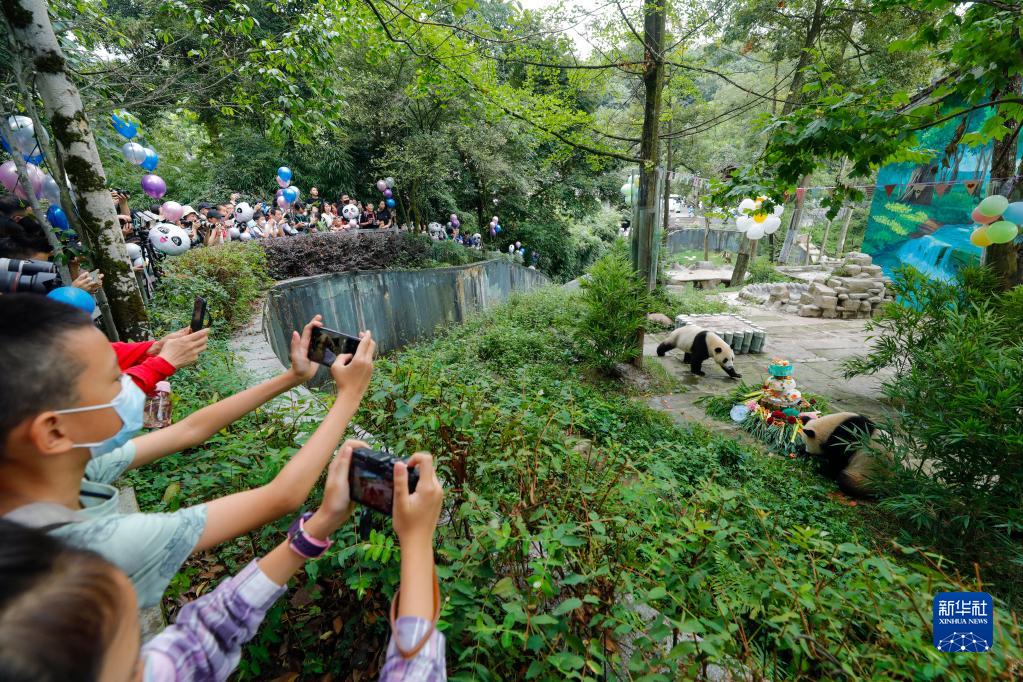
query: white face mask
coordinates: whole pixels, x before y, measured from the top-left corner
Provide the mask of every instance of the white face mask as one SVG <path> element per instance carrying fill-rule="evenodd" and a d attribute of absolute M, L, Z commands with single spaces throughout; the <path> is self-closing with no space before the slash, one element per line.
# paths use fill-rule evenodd
<path fill-rule="evenodd" d="M 122 421 L 122 425 L 119 431 L 109 438 L 93 443 L 75 443 L 73 447 L 88 447 L 93 458 L 107 454 L 128 442 L 142 428 L 145 403 L 145 395 L 132 380 L 128 375 L 122 375 L 120 379 L 121 389 L 110 403 L 84 407 L 55 410 L 59 414 L 67 414 L 113 408 Z"/>

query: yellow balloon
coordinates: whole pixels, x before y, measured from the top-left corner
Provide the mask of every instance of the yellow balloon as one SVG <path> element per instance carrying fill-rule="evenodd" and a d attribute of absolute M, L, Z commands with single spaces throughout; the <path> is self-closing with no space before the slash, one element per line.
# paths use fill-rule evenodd
<path fill-rule="evenodd" d="M 970 240 L 974 245 L 982 248 L 986 248 L 992 244 L 992 241 L 987 233 L 987 230 L 985 226 L 980 226 L 971 233 Z"/>
<path fill-rule="evenodd" d="M 753 215 L 753 220 L 757 223 L 764 223 L 767 218 L 767 212 L 758 212 Z"/>

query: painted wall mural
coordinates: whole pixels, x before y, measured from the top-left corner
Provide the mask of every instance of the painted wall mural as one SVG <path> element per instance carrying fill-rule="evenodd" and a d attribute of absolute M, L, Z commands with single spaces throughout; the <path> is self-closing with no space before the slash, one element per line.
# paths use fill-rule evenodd
<path fill-rule="evenodd" d="M 992 145 L 968 146 L 969 133 L 982 125 L 989 114 L 983 110 L 921 133 L 919 149 L 935 151 L 933 157 L 926 163 L 892 163 L 880 169 L 873 196 L 863 248 L 889 276 L 899 265 L 910 265 L 929 277 L 950 281 L 964 265 L 980 263 L 981 249 L 971 244 L 969 238 L 974 226 L 970 214 L 986 193 L 991 163 Z"/>

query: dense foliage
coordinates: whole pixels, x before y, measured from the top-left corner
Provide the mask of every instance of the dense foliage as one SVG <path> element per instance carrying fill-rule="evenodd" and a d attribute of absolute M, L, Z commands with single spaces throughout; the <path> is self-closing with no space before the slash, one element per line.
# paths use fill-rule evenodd
<path fill-rule="evenodd" d="M 915 533 L 948 552 L 968 554 L 970 560 L 982 560 L 1018 598 L 1023 557 L 1018 544 L 1023 535 L 1023 375 L 1023 346 L 1018 335 L 1023 323 L 1023 288 L 1000 294 L 989 270 L 967 268 L 956 283 L 928 280 L 913 269 L 899 271 L 893 287 L 897 297 L 869 326 L 878 336 L 872 352 L 847 364 L 849 375 L 882 372 L 883 389 L 896 411 L 887 427 L 891 436 L 889 445 L 899 465 L 883 504 Z"/>
<path fill-rule="evenodd" d="M 451 679 L 696 679 L 712 664 L 773 679 L 993 679 L 1019 668 L 1020 634 L 1000 606 L 998 645 L 985 656 L 938 654 L 929 643 L 930 599 L 942 589 L 975 589 L 942 575 L 939 558 L 897 546 L 890 557 L 868 549 L 855 513 L 828 498 L 832 485 L 786 460 L 766 456 L 700 429 L 685 429 L 623 394 L 615 383 L 590 383 L 578 372 L 577 323 L 587 307 L 579 295 L 549 290 L 520 297 L 429 342 L 379 361 L 369 393 L 355 421 L 401 455 L 425 448 L 436 453 L 448 494 L 436 549 L 445 603 L 442 613 Z M 389 597 L 398 581 L 397 547 L 387 521 L 382 521 L 362 540 L 352 525 L 340 532 L 327 556 L 309 564 L 290 595 L 275 606 L 242 660 L 241 679 L 265 679 L 284 674 L 371 674 L 380 663 Z M 316 395 L 296 401 L 281 399 L 221 432 L 200 448 L 168 458 L 135 476 L 140 503 L 149 511 L 173 508 L 267 481 L 315 424 L 330 396 Z M 286 521 L 201 557 L 181 570 L 166 603 L 170 612 L 278 541 Z M 198 365 L 175 379 L 177 417 L 242 386 L 245 377 L 219 340 Z"/>
<path fill-rule="evenodd" d="M 581 280 L 583 309 L 579 324 L 580 342 L 583 355 L 594 367 L 605 373 L 613 373 L 617 364 L 633 361 L 642 350 L 635 341 L 644 329 L 647 314 L 651 307 L 651 299 L 623 249 L 616 249 L 595 263 L 587 277 Z"/>

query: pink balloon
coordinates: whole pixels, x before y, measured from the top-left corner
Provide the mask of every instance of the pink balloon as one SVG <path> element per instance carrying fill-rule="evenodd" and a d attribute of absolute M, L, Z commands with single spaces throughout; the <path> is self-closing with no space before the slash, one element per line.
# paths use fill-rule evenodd
<path fill-rule="evenodd" d="M 981 213 L 979 207 L 974 209 L 971 215 L 972 219 L 976 222 L 983 225 L 987 225 L 999 220 L 999 216 L 988 216 Z"/>
<path fill-rule="evenodd" d="M 285 199 L 283 195 L 282 196 L 278 196 L 276 202 L 278 206 L 282 209 L 287 209 L 289 206 L 289 202 Z"/>
<path fill-rule="evenodd" d="M 282 179 L 278 176 L 276 179 L 279 185 L 282 189 L 288 187 L 290 184 L 290 180 L 284 180 Z"/>
<path fill-rule="evenodd" d="M 9 160 L 0 165 L 0 182 L 9 192 L 14 192 L 19 183 L 17 168 L 13 160 Z"/>
<path fill-rule="evenodd" d="M 28 197 L 23 188 L 19 183 L 15 188 L 14 191 L 15 196 L 25 201 L 28 201 Z"/>
<path fill-rule="evenodd" d="M 349 226 L 352 228 L 358 228 L 359 224 L 357 220 L 352 218 L 349 222 Z"/>
<path fill-rule="evenodd" d="M 283 194 L 283 189 L 278 189 L 275 196 L 278 198 L 282 196 Z"/>
<path fill-rule="evenodd" d="M 46 177 L 44 173 L 34 164 L 27 164 L 27 175 L 36 198 L 41 198 L 43 185 Z"/>
<path fill-rule="evenodd" d="M 380 192 L 384 192 L 387 188 L 386 182 L 383 180 L 378 180 L 376 184 L 376 186 Z"/>
<path fill-rule="evenodd" d="M 177 202 L 173 201 L 168 201 L 163 203 L 161 210 L 164 220 L 170 222 L 177 222 L 182 216 L 183 210 L 183 206 Z"/>

